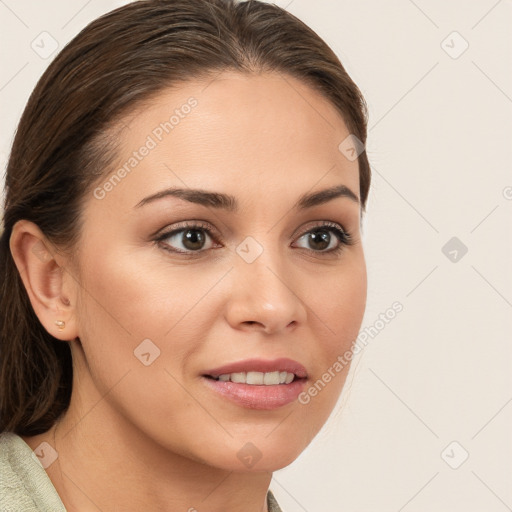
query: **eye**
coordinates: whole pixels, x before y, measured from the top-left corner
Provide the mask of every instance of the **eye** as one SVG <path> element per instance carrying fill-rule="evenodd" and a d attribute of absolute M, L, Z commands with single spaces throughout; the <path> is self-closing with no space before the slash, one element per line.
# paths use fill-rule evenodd
<path fill-rule="evenodd" d="M 209 226 L 201 223 L 189 223 L 187 222 L 175 227 L 171 230 L 160 235 L 156 240 L 165 249 L 172 252 L 181 253 L 188 253 L 205 251 L 214 247 L 213 238 Z"/>
<path fill-rule="evenodd" d="M 187 221 L 174 226 L 169 230 L 157 236 L 155 240 L 162 248 L 170 252 L 188 255 L 197 255 L 208 250 L 223 246 L 216 243 L 215 238 L 212 234 L 213 229 L 209 224 L 197 221 Z M 328 254 L 335 254 L 341 251 L 344 247 L 353 243 L 349 233 L 336 223 L 322 221 L 318 224 L 300 236 L 297 242 L 299 247 L 315 253 Z M 218 235 L 216 240 L 222 242 Z"/>
<path fill-rule="evenodd" d="M 328 222 L 323 222 L 303 234 L 298 240 L 304 244 L 300 247 L 319 253 L 336 253 L 343 250 L 344 246 L 352 245 L 352 240 L 349 233 L 340 226 L 334 223 Z"/>

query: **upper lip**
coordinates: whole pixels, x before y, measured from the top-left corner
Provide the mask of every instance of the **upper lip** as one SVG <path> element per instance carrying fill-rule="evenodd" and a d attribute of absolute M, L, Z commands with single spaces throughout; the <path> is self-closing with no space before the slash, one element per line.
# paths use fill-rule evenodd
<path fill-rule="evenodd" d="M 220 367 L 206 371 L 205 374 L 212 377 L 217 377 L 221 375 L 226 374 L 255 371 L 264 373 L 278 371 L 282 372 L 284 371 L 295 374 L 299 378 L 303 378 L 307 377 L 307 372 L 304 366 L 296 361 L 286 358 L 273 359 L 275 360 L 250 359 L 229 363 Z"/>

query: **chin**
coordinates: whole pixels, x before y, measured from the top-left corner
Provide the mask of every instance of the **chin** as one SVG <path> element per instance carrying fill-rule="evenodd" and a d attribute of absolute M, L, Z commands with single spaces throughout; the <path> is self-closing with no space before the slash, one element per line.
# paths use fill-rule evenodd
<path fill-rule="evenodd" d="M 267 437 L 260 433 L 251 437 L 246 437 L 247 441 L 239 441 L 239 439 L 231 439 L 228 445 L 224 444 L 221 448 L 210 452 L 206 461 L 203 457 L 203 462 L 228 471 L 243 472 L 274 472 L 287 466 L 296 460 L 310 442 L 302 437 L 296 440 L 292 436 L 271 434 Z"/>
<path fill-rule="evenodd" d="M 297 450 L 292 452 L 277 454 L 268 453 L 267 455 L 259 454 L 250 455 L 249 453 L 245 454 L 240 459 L 231 457 L 227 458 L 221 455 L 219 458 L 213 457 L 208 461 L 203 461 L 209 465 L 226 471 L 240 473 L 272 473 L 288 466 L 296 460 L 302 451 Z"/>

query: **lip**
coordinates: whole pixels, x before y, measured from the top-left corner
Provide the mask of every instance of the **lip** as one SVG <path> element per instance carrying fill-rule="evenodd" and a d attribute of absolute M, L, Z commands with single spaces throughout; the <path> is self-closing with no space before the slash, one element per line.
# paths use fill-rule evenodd
<path fill-rule="evenodd" d="M 306 368 L 298 362 L 288 358 L 280 358 L 272 360 L 251 359 L 230 363 L 218 368 L 212 369 L 204 372 L 205 375 L 217 378 L 219 375 L 226 374 L 253 371 L 267 373 L 265 372 L 281 371 L 285 371 L 289 373 L 293 373 L 299 378 L 307 378 L 307 373 Z"/>
<path fill-rule="evenodd" d="M 253 359 L 235 362 L 205 372 L 202 376 L 202 380 L 216 395 L 229 400 L 241 407 L 258 410 L 273 410 L 289 404 L 295 401 L 303 390 L 307 379 L 307 372 L 304 366 L 293 360 L 286 358 L 270 360 Z M 296 374 L 296 379 L 288 384 L 264 385 L 254 385 L 215 380 L 218 375 L 250 371 L 265 372 L 284 371 Z"/>
<path fill-rule="evenodd" d="M 284 406 L 296 401 L 299 395 L 305 387 L 306 379 L 302 379 L 296 380 L 289 384 L 269 385 L 253 385 L 219 381 L 203 376 L 202 381 L 214 392 L 218 395 L 233 402 L 238 405 L 248 409 L 263 410 L 273 410 Z"/>

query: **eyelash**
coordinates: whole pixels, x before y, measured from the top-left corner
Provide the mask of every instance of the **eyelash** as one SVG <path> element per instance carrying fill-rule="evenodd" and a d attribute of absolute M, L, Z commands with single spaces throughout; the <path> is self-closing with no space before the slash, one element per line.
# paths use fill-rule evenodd
<path fill-rule="evenodd" d="M 160 234 L 154 240 L 160 247 L 169 252 L 185 256 L 194 257 L 211 249 L 202 249 L 195 251 L 190 250 L 186 251 L 179 250 L 172 248 L 167 244 L 163 243 L 164 240 L 183 231 L 192 230 L 203 231 L 215 242 L 224 243 L 221 236 L 212 234 L 213 228 L 207 223 L 200 221 L 185 221 L 174 226 L 172 230 Z M 339 243 L 335 248 L 325 251 L 317 251 L 310 249 L 304 249 L 310 252 L 321 255 L 337 255 L 344 250 L 345 247 L 353 245 L 353 240 L 349 232 L 337 224 L 329 221 L 320 221 L 300 235 L 298 239 L 316 231 L 323 229 L 330 232 L 333 232 Z"/>

